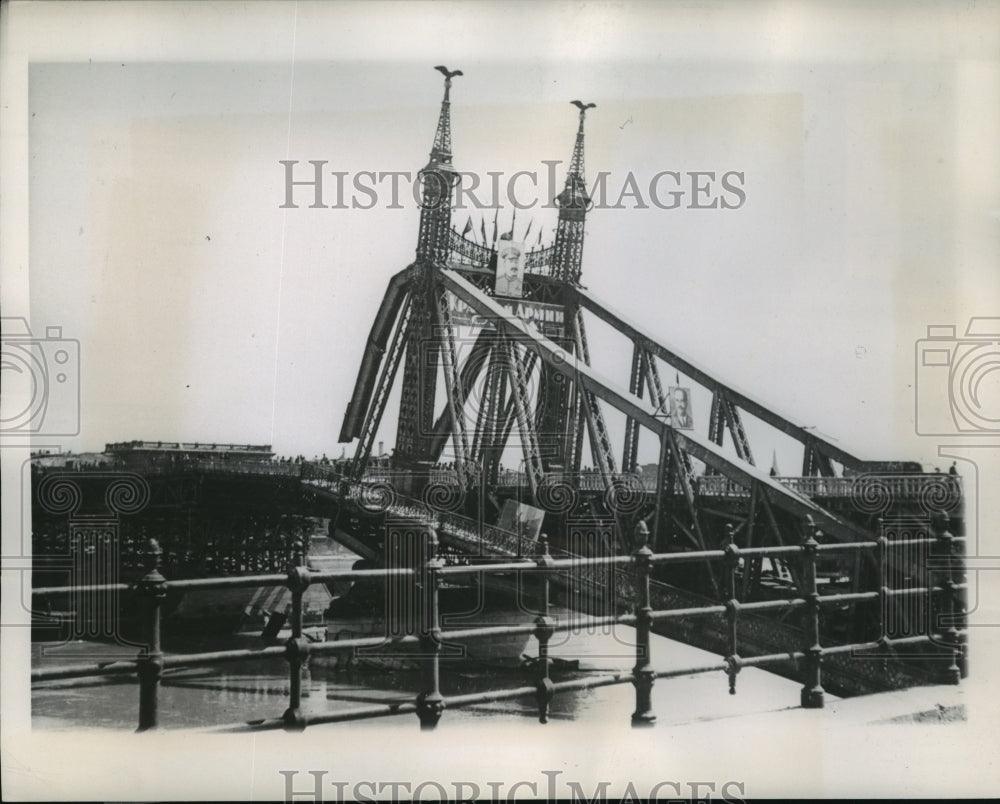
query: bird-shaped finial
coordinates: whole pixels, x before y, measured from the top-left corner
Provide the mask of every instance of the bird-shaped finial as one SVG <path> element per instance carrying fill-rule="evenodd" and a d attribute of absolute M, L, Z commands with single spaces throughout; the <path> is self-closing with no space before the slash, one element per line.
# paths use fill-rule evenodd
<path fill-rule="evenodd" d="M 581 115 L 585 114 L 586 110 L 597 107 L 595 103 L 589 103 L 585 104 L 579 100 L 574 100 L 570 102 L 580 110 Z"/>
<path fill-rule="evenodd" d="M 439 65 L 433 68 L 442 73 L 450 83 L 451 78 L 458 76 L 462 76 L 463 72 L 460 70 L 450 71 L 447 67 L 442 65 Z"/>

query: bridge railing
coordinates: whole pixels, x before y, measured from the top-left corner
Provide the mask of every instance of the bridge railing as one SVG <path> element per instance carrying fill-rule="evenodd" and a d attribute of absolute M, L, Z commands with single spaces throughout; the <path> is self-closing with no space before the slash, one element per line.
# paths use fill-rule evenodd
<path fill-rule="evenodd" d="M 875 496 L 884 496 L 888 499 L 903 499 L 940 498 L 944 495 L 961 495 L 961 480 L 959 476 L 940 473 L 925 474 L 901 473 L 897 474 L 867 474 L 848 477 L 776 476 L 775 480 L 806 497 L 870 499 Z M 698 475 L 695 480 L 695 492 L 701 495 L 734 498 L 749 497 L 750 489 L 722 475 Z M 597 471 L 585 471 L 561 480 L 581 491 L 605 492 L 604 480 Z M 613 479 L 629 487 L 651 492 L 656 490 L 656 479 L 647 475 L 618 473 Z M 507 470 L 500 474 L 498 488 L 509 491 L 527 486 L 527 480 L 523 473 Z M 673 491 L 679 495 L 683 490 L 678 480 Z"/>
<path fill-rule="evenodd" d="M 492 259 L 493 249 L 465 238 L 455 230 L 450 230 L 448 247 L 454 261 L 469 264 L 479 268 L 486 268 Z M 547 276 L 552 275 L 552 268 L 554 248 L 550 246 L 543 248 L 531 248 L 527 253 L 525 263 L 525 273 Z"/>
<path fill-rule="evenodd" d="M 449 566 L 439 557 L 436 532 L 428 527 L 418 567 L 318 572 L 307 569 L 303 555 L 286 576 L 278 574 L 168 582 L 158 571 L 158 554 L 154 548 L 149 572 L 134 589 L 145 603 L 146 645 L 134 660 L 34 669 L 31 681 L 137 674 L 139 681 L 139 732 L 158 727 L 159 683 L 164 670 L 283 657 L 289 665 L 289 705 L 281 717 L 255 722 L 247 727 L 299 730 L 311 725 L 416 712 L 422 729 L 434 729 L 446 708 L 534 696 L 542 724 L 547 721 L 549 704 L 556 693 L 628 683 L 635 684 L 634 726 L 653 723 L 652 690 L 655 679 L 718 671 L 727 674 L 730 694 L 735 694 L 737 673 L 744 667 L 765 667 L 791 662 L 800 667 L 803 684 L 799 702 L 807 709 L 825 705 L 821 666 L 824 657 L 923 645 L 946 664 L 941 681 L 957 684 L 964 673 L 966 639 L 963 540 L 956 538 L 938 521 L 931 538 L 824 544 L 811 532 L 801 545 L 739 549 L 731 539 L 724 550 L 655 554 L 644 546 L 629 556 L 552 558 L 543 540 L 535 557 Z M 292 592 L 291 638 L 282 646 L 173 655 L 163 653 L 160 639 L 161 607 L 167 591 L 283 586 Z M 580 629 L 578 621 L 557 622 L 550 614 L 550 583 L 555 573 L 601 567 L 630 576 L 631 613 L 588 619 L 587 627 L 625 625 L 636 628 L 635 664 L 632 670 L 555 682 L 550 677 L 549 639 L 556 633 Z M 311 584 L 330 580 L 409 578 L 423 590 L 417 633 L 310 642 L 304 635 L 303 596 Z M 302 671 L 310 656 L 341 655 L 389 645 L 418 647 L 422 674 L 420 693 L 408 702 L 358 707 L 351 710 L 307 715 L 302 709 Z M 439 687 L 442 640 L 498 637 L 517 634 L 534 635 L 538 644 L 537 679 L 534 685 L 445 697 Z M 538 576 L 541 583 L 541 611 L 535 619 L 519 624 L 442 631 L 437 591 L 444 579 L 501 572 Z M 931 549 L 926 583 L 920 586 L 820 595 L 817 582 L 817 559 L 822 555 L 874 551 L 883 574 L 891 551 L 919 546 Z M 652 668 L 650 632 L 655 621 L 725 615 L 728 626 L 728 650 L 716 660 L 699 666 L 660 671 Z M 722 563 L 728 577 L 727 599 L 715 605 L 653 610 L 650 578 L 652 567 L 704 561 Z M 742 603 L 737 598 L 737 571 L 741 558 L 776 557 L 799 561 L 802 583 L 798 597 Z M 805 639 L 771 654 L 741 655 L 738 637 L 739 618 L 746 613 L 796 611 L 802 611 Z M 820 622 L 824 609 L 862 603 L 879 604 L 879 637 L 870 641 L 823 646 L 820 642 Z M 926 633 L 903 637 L 889 637 L 884 619 L 890 601 L 909 598 L 924 600 L 933 610 Z M 77 588 L 76 593 L 124 592 L 132 588 L 120 583 Z M 35 599 L 65 594 L 66 588 L 33 589 Z"/>
<path fill-rule="evenodd" d="M 867 501 L 882 498 L 889 500 L 941 500 L 950 497 L 959 499 L 962 493 L 960 476 L 943 473 L 873 473 L 847 477 L 777 476 L 775 480 L 808 498 L 841 498 Z M 148 475 L 164 475 L 186 470 L 225 475 L 297 478 L 303 480 L 336 484 L 349 479 L 346 462 L 235 460 L 213 459 L 194 459 L 178 456 L 176 460 L 160 459 L 143 464 L 71 464 L 58 470 L 84 472 L 96 470 L 125 469 Z M 750 495 L 750 489 L 722 475 L 700 475 L 695 478 L 695 493 L 708 497 L 743 498 Z M 582 492 L 605 492 L 604 481 L 599 472 L 586 470 L 571 476 L 550 475 L 546 481 L 567 484 Z M 360 482 L 366 483 L 395 482 L 406 472 L 387 466 L 369 464 Z M 655 492 L 656 478 L 640 473 L 619 473 L 612 479 L 627 488 Z M 528 486 L 524 473 L 503 468 L 498 479 L 497 488 L 507 492 Z M 458 481 L 454 469 L 447 466 L 433 467 L 428 476 L 429 482 L 454 486 Z M 679 495 L 683 490 L 678 480 L 673 491 Z"/>

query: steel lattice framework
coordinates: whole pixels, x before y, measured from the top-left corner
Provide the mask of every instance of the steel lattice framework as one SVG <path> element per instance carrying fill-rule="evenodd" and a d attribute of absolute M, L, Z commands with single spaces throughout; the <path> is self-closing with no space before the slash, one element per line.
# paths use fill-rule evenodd
<path fill-rule="evenodd" d="M 517 429 L 528 493 L 535 501 L 545 484 L 579 475 L 586 442 L 605 491 L 615 493 L 636 470 L 641 433 L 658 441 L 657 483 L 642 517 L 653 526 L 655 542 L 663 531 L 680 529 L 696 548 L 710 546 L 699 488 L 703 475 L 724 476 L 748 497 L 742 541 L 751 544 L 756 530 L 768 532 L 758 540 L 783 541 L 779 519 L 803 522 L 807 516 L 833 538 L 852 542 L 867 535 L 864 529 L 780 482 L 759 467 L 742 418 L 747 414 L 803 445 L 803 476 L 831 477 L 837 470 L 862 473 L 883 465 L 866 462 L 724 382 L 591 294 L 581 284 L 586 217 L 592 206 L 585 180 L 584 131 L 586 112 L 595 105 L 572 101 L 578 109 L 578 127 L 563 190 L 557 197 L 558 219 L 553 246 L 532 248 L 526 257 L 522 297 L 513 299 L 494 292 L 499 247 L 475 242 L 451 227 L 452 202 L 459 175 L 452 163 L 450 92 L 453 78 L 462 73 L 437 67 L 445 77 L 444 95 L 429 160 L 421 172 L 423 200 L 415 261 L 392 278 L 373 324 L 340 435 L 341 443 L 359 439 L 351 474 L 358 480 L 363 476 L 401 361 L 403 373 L 393 465 L 416 472 L 449 458 L 463 484 L 497 485 L 501 458 Z M 661 372 L 664 368 L 711 392 L 712 404 L 706 432 L 674 426 Z M 602 322 L 632 343 L 630 369 L 622 384 L 601 374 L 591 364 L 584 314 Z M 542 304 L 559 312 L 562 328 L 547 333 L 523 316 L 523 304 Z M 604 418 L 608 407 L 626 416 L 624 440 L 616 449 Z M 455 323 L 456 305 L 476 316 L 476 326 Z M 446 402 L 438 405 L 439 386 Z"/>

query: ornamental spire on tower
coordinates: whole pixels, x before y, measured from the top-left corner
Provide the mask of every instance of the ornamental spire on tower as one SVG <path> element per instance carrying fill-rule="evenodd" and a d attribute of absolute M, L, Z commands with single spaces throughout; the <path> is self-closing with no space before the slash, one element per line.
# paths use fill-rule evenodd
<path fill-rule="evenodd" d="M 428 164 L 420 171 L 421 197 L 421 213 L 417 252 L 418 258 L 434 263 L 443 263 L 447 256 L 447 243 L 451 220 L 452 192 L 460 177 L 452 164 L 450 115 L 450 91 L 452 78 L 464 74 L 459 70 L 450 70 L 442 64 L 434 68 L 445 76 L 445 87 L 437 126 Z"/>
<path fill-rule="evenodd" d="M 554 200 L 559 209 L 559 218 L 556 236 L 554 262 L 557 276 L 565 280 L 578 281 L 581 273 L 584 222 L 587 211 L 593 204 L 587 191 L 584 172 L 584 125 L 586 112 L 597 105 L 574 100 L 570 102 L 579 109 L 579 122 L 572 156 L 564 189 Z"/>
<path fill-rule="evenodd" d="M 591 103 L 585 104 L 578 100 L 570 102 L 579 109 L 579 123 L 566 185 L 569 186 L 570 181 L 583 183 L 585 176 L 584 143 L 584 127 L 586 111 L 591 108 L 595 108 L 597 104 Z M 586 193 L 585 188 L 583 188 L 584 196 Z"/>
<path fill-rule="evenodd" d="M 445 86 L 439 119 L 430 156 L 430 166 L 450 165 L 452 157 L 451 144 L 450 113 L 450 91 L 452 78 L 464 75 L 460 69 L 452 71 L 442 65 L 434 67 L 445 76 Z"/>
<path fill-rule="evenodd" d="M 573 151 L 564 189 L 557 199 L 557 203 L 561 210 L 573 211 L 582 218 L 583 214 L 589 208 L 591 200 L 587 192 L 585 181 L 584 135 L 584 126 L 586 111 L 591 108 L 595 108 L 596 104 L 591 103 L 585 104 L 578 100 L 570 102 L 579 109 L 579 122 Z"/>

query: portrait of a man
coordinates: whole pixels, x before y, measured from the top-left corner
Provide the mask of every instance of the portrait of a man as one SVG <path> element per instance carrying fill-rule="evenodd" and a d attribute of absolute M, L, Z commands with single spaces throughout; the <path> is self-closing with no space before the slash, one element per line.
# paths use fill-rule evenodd
<path fill-rule="evenodd" d="M 523 293 L 524 247 L 522 243 L 502 240 L 498 248 L 497 261 L 497 272 L 494 290 L 496 296 L 515 297 L 521 297 Z"/>
<path fill-rule="evenodd" d="M 693 422 L 690 407 L 690 389 L 685 387 L 673 386 L 669 388 L 669 403 L 670 421 L 673 427 L 681 429 L 693 429 Z"/>

